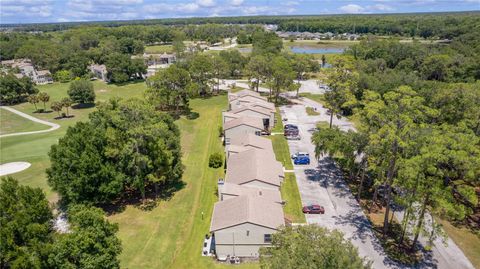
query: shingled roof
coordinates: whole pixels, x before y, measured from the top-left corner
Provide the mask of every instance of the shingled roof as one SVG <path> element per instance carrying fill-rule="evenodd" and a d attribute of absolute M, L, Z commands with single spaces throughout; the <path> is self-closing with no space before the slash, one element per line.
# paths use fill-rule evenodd
<path fill-rule="evenodd" d="M 227 130 L 238 126 L 245 125 L 250 126 L 256 128 L 263 131 L 264 127 L 263 121 L 261 118 L 255 117 L 242 116 L 242 117 L 235 119 L 229 121 L 224 124 L 224 130 Z"/>
<path fill-rule="evenodd" d="M 247 104 L 248 105 L 241 106 L 235 109 L 229 111 L 229 113 L 234 114 L 236 114 L 244 111 L 249 110 L 262 114 L 267 115 L 265 116 L 270 116 L 272 112 L 271 110 L 267 109 L 264 107 Z"/>
<path fill-rule="evenodd" d="M 227 182 L 241 185 L 253 181 L 260 181 L 275 186 L 280 186 L 280 177 L 283 177 L 283 167 L 281 163 L 276 160 L 273 151 L 258 149 L 251 149 L 230 156 L 227 163 L 227 172 L 225 178 Z"/>
<path fill-rule="evenodd" d="M 221 188 L 219 187 L 220 193 L 233 196 L 239 196 L 246 195 L 256 197 L 261 197 L 274 202 L 281 203 L 282 201 L 280 191 L 255 187 L 251 187 L 224 182 Z"/>
<path fill-rule="evenodd" d="M 251 134 L 239 134 L 241 135 L 236 135 L 231 137 L 230 140 L 230 145 L 243 146 L 249 146 L 270 151 L 273 152 L 273 149 L 271 140 L 257 135 Z"/>
<path fill-rule="evenodd" d="M 276 229 L 285 224 L 282 206 L 265 198 L 249 196 L 240 196 L 230 199 L 218 202 L 215 204 L 210 227 L 210 232 L 213 232 L 245 223 L 250 223 L 274 229 Z"/>

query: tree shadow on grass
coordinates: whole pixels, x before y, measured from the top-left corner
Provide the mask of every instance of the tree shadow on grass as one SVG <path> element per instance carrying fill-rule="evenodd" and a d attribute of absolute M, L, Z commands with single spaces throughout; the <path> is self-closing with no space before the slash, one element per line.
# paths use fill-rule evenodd
<path fill-rule="evenodd" d="M 72 106 L 72 108 L 77 109 L 83 109 L 95 107 L 95 103 L 78 103 L 80 104 L 76 104 Z"/>
<path fill-rule="evenodd" d="M 73 118 L 76 116 L 74 115 L 70 115 L 66 116 L 58 116 L 53 119 L 57 120 L 68 119 Z"/>
<path fill-rule="evenodd" d="M 35 111 L 32 113 L 44 114 L 48 114 L 53 112 L 53 110 L 49 110 L 39 109 Z"/>
<path fill-rule="evenodd" d="M 150 211 L 156 208 L 158 204 L 162 201 L 167 201 L 171 199 L 177 191 L 183 189 L 186 185 L 186 183 L 180 180 L 169 184 L 160 185 L 158 189 L 158 193 L 155 192 L 154 184 L 149 185 L 145 190 L 145 199 L 143 202 L 140 192 L 137 190 L 126 190 L 124 196 L 117 200 L 111 203 L 98 205 L 100 207 L 105 211 L 107 215 L 112 215 L 120 213 L 124 211 L 126 207 L 130 205 L 143 211 Z"/>
<path fill-rule="evenodd" d="M 129 80 L 125 82 L 110 82 L 107 84 L 111 85 L 120 86 L 124 86 L 132 84 L 143 83 L 147 80 L 143 79 L 137 78 L 139 79 L 135 79 Z"/>

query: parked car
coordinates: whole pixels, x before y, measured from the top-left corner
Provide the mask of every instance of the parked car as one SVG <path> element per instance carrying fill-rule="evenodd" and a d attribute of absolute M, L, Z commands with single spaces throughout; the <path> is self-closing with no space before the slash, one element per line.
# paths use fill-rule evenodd
<path fill-rule="evenodd" d="M 295 129 L 298 130 L 298 126 L 291 124 L 286 124 L 284 127 L 285 130 Z"/>
<path fill-rule="evenodd" d="M 301 136 L 299 135 L 292 135 L 290 136 L 286 136 L 286 139 L 289 140 L 301 140 Z"/>
<path fill-rule="evenodd" d="M 309 153 L 305 152 L 298 152 L 293 154 L 292 153 L 291 158 L 294 159 L 298 157 L 302 157 L 304 156 L 309 157 Z"/>
<path fill-rule="evenodd" d="M 302 210 L 303 213 L 308 214 L 324 214 L 325 212 L 325 211 L 324 207 L 316 204 L 311 205 L 305 206 L 304 206 Z"/>
<path fill-rule="evenodd" d="M 313 132 L 319 131 L 319 128 L 316 127 L 308 129 L 308 132 L 314 133 Z"/>
<path fill-rule="evenodd" d="M 310 163 L 310 158 L 307 156 L 300 156 L 302 157 L 298 157 L 294 159 L 294 164 L 297 165 L 309 165 Z"/>
<path fill-rule="evenodd" d="M 260 134 L 262 136 L 269 136 L 270 134 L 270 132 L 266 131 L 261 131 Z"/>
<path fill-rule="evenodd" d="M 299 130 L 297 129 L 285 129 L 284 132 L 284 136 L 297 136 L 299 134 Z"/>

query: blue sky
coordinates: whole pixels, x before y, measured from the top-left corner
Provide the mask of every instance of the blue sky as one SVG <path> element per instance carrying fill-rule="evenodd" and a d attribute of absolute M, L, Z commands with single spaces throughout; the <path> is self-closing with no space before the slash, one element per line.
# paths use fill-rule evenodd
<path fill-rule="evenodd" d="M 0 23 L 60 22 L 69 21 L 86 21 L 144 19 L 182 17 L 191 17 L 263 15 L 316 14 L 328 14 L 359 13 L 369 14 L 378 13 L 425 12 L 455 11 L 480 10 L 480 0 L 367 0 L 363 1 L 343 0 L 198 0 L 192 1 L 176 0 L 0 0 Z"/>

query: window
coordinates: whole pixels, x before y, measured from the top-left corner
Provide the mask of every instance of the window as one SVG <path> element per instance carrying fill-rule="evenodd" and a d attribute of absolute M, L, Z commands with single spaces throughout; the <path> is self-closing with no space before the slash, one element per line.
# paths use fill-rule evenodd
<path fill-rule="evenodd" d="M 246 236 L 249 236 L 249 230 L 246 231 Z"/>
<path fill-rule="evenodd" d="M 261 135 L 261 131 L 255 131 L 255 135 L 260 136 Z"/>
<path fill-rule="evenodd" d="M 264 243 L 271 243 L 272 241 L 272 235 L 270 234 L 264 234 Z"/>

